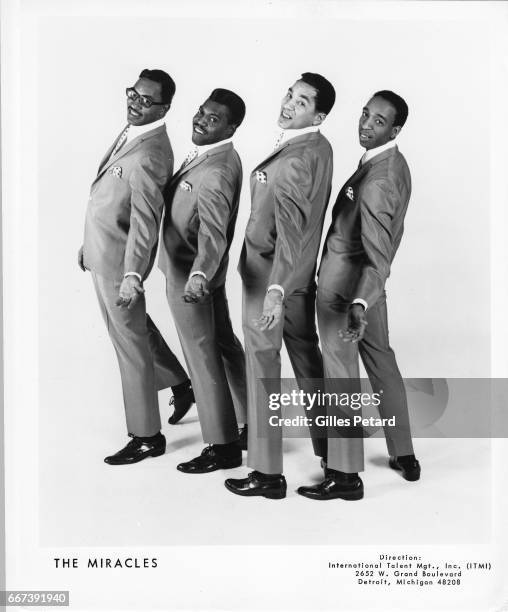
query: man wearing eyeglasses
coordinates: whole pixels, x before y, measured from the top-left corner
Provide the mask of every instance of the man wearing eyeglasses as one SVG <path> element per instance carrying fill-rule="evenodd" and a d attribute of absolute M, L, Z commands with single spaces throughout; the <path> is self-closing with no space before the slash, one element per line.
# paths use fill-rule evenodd
<path fill-rule="evenodd" d="M 78 263 L 82 269 L 91 271 L 100 307 L 118 358 L 121 376 L 128 434 L 133 439 L 118 452 L 105 458 L 105 462 L 112 465 L 135 463 L 149 457 L 162 455 L 165 451 L 165 438 L 160 431 L 161 427 L 157 391 L 172 386 L 176 407 L 183 409 L 193 401 L 189 378 L 146 312 L 143 283 L 151 271 L 157 249 L 158 235 L 164 202 L 162 193 L 173 169 L 173 155 L 163 119 L 170 107 L 176 85 L 165 71 L 144 69 L 133 87 L 127 89 L 127 125 L 107 152 L 100 164 L 97 176 L 92 184 L 86 216 L 84 242 L 78 254 Z"/>

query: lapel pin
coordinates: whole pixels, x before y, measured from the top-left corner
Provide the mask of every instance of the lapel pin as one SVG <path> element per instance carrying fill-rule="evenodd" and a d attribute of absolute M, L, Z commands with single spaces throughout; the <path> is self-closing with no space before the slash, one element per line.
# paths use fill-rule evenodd
<path fill-rule="evenodd" d="M 189 182 L 185 181 L 181 181 L 179 185 L 180 189 L 190 192 L 192 191 L 192 186 Z"/>
<path fill-rule="evenodd" d="M 354 192 L 352 187 L 350 185 L 346 190 L 346 196 L 352 201 L 354 201 Z"/>

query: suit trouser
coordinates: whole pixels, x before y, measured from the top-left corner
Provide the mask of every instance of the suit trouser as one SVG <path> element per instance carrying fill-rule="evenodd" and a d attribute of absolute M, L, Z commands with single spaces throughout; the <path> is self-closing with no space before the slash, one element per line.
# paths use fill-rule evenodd
<path fill-rule="evenodd" d="M 253 321 L 259 318 L 262 313 L 266 287 L 243 285 L 243 324 L 246 352 L 247 375 L 248 437 L 248 466 L 267 474 L 280 474 L 283 469 L 282 444 L 282 428 L 269 426 L 269 418 L 275 413 L 269 409 L 267 393 L 260 379 L 280 379 L 281 373 L 280 351 L 284 340 L 292 366 L 300 388 L 310 392 L 315 391 L 312 381 L 301 379 L 323 379 L 322 357 L 319 348 L 315 322 L 315 286 L 301 292 L 295 292 L 284 299 L 282 322 L 271 330 L 261 331 L 254 326 Z"/>
<path fill-rule="evenodd" d="M 214 290 L 200 303 L 185 303 L 182 299 L 184 287 L 179 284 L 166 284 L 167 296 L 191 378 L 204 442 L 211 444 L 221 444 L 231 442 L 238 439 L 238 423 L 246 423 L 246 402 L 245 357 L 241 343 L 235 335 L 232 327 L 224 285 Z"/>
<path fill-rule="evenodd" d="M 389 344 L 386 296 L 384 292 L 375 304 L 367 310 L 366 317 L 368 322 L 363 339 L 358 343 L 345 342 L 338 336 L 338 330 L 347 328 L 347 314 L 350 303 L 331 292 L 318 287 L 317 310 L 319 330 L 323 354 L 325 378 L 325 389 L 329 392 L 345 391 L 349 393 L 360 391 L 358 351 L 362 359 L 374 393 L 380 393 L 381 402 L 378 407 L 381 418 L 395 417 L 396 427 L 385 427 L 384 431 L 389 454 L 393 456 L 413 454 L 406 393 L 402 378 L 397 365 L 394 353 Z M 348 473 L 363 471 L 364 467 L 363 437 L 347 437 L 347 430 L 342 438 L 338 430 L 330 431 L 327 450 L 323 447 L 319 455 L 328 457 L 327 466 Z M 350 416 L 361 413 L 357 410 L 349 412 Z"/>
<path fill-rule="evenodd" d="M 92 276 L 101 311 L 118 358 L 121 377 L 128 433 L 140 437 L 155 435 L 161 428 L 157 391 L 183 382 L 189 378 L 175 355 L 171 351 L 146 311 L 145 298 L 143 294 L 131 309 L 117 307 L 115 303 L 119 294 L 120 282 L 106 279 L 92 272 Z"/>

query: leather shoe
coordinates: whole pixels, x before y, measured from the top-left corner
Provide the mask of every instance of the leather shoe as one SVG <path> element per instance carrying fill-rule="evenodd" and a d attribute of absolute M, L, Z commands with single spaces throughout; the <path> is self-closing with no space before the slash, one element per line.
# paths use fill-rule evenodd
<path fill-rule="evenodd" d="M 239 438 L 238 443 L 242 451 L 247 451 L 248 447 L 248 425 L 244 424 L 243 428 L 239 429 Z"/>
<path fill-rule="evenodd" d="M 297 493 L 310 499 L 319 500 L 328 500 L 340 498 L 346 500 L 358 500 L 362 499 L 364 495 L 363 484 L 362 480 L 356 475 L 351 477 L 347 480 L 339 479 L 338 475 L 334 476 L 332 474 L 336 471 L 325 468 L 328 474 L 324 481 L 314 486 L 302 486 L 297 489 Z"/>
<path fill-rule="evenodd" d="M 229 469 L 239 467 L 242 463 L 242 458 L 241 449 L 236 445 L 227 452 L 219 450 L 216 445 L 210 445 L 202 451 L 201 455 L 187 462 L 181 463 L 177 465 L 177 469 L 182 472 L 190 474 L 198 474 L 207 473 L 221 469 Z"/>
<path fill-rule="evenodd" d="M 403 455 L 405 456 L 394 457 L 390 457 L 389 462 L 389 466 L 393 469 L 402 471 L 402 477 L 408 481 L 415 481 L 419 480 L 421 472 L 420 464 L 414 455 Z"/>
<path fill-rule="evenodd" d="M 187 413 L 195 401 L 195 399 L 192 387 L 189 385 L 187 388 L 180 392 L 173 392 L 173 395 L 169 402 L 169 405 L 174 405 L 174 411 L 168 420 L 168 424 L 174 425 L 178 423 Z"/>
<path fill-rule="evenodd" d="M 113 465 L 133 464 L 149 457 L 156 457 L 164 454 L 166 449 L 166 439 L 160 432 L 152 437 L 149 441 L 132 435 L 132 440 L 122 449 L 113 455 L 107 457 L 103 460 L 108 464 Z"/>
<path fill-rule="evenodd" d="M 230 492 L 242 496 L 261 496 L 271 499 L 281 499 L 286 497 L 287 484 L 284 475 L 265 475 L 256 471 L 254 471 L 248 474 L 247 478 L 239 479 L 226 479 L 225 486 Z"/>

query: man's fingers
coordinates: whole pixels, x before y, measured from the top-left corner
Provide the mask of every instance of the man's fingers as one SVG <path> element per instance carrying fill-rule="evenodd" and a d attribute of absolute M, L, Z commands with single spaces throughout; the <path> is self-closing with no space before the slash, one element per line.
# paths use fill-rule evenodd
<path fill-rule="evenodd" d="M 186 303 L 195 303 L 199 300 L 198 299 L 195 294 L 190 292 L 189 290 L 182 295 L 182 300 Z"/>
<path fill-rule="evenodd" d="M 135 293 L 129 300 L 129 301 L 127 304 L 127 308 L 129 309 L 133 308 L 138 301 L 140 296 L 140 293 Z"/>

